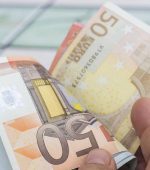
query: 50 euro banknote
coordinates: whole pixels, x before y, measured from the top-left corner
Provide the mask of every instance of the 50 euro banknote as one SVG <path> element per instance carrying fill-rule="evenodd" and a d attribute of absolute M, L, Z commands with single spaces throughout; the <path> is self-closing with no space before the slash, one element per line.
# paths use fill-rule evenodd
<path fill-rule="evenodd" d="M 63 55 L 68 48 L 75 38 L 79 33 L 83 27 L 83 25 L 79 23 L 74 23 L 71 27 L 67 35 L 62 43 L 58 49 L 53 61 L 50 67 L 49 71 L 50 75 L 52 73 L 54 69 L 57 64 L 57 63 Z"/>
<path fill-rule="evenodd" d="M 0 58 L 0 141 L 2 141 L 6 153 L 0 153 L 8 156 L 11 166 L 13 170 L 42 170 L 40 169 L 49 170 L 73 170 L 77 169 L 82 165 L 87 154 L 92 150 L 98 148 L 104 149 L 110 152 L 115 160 L 118 169 L 124 165 L 130 170 L 134 169 L 136 164 L 136 160 L 134 156 L 114 138 L 96 117 L 82 108 L 76 99 L 70 95 L 60 83 L 49 75 L 47 70 L 41 65 L 34 60 L 29 58 L 15 58 L 11 57 L 9 58 Z M 3 169 L 7 169 L 4 166 Z"/>
<path fill-rule="evenodd" d="M 81 31 L 62 56 L 57 63 L 51 74 L 61 82 L 71 93 L 74 96 L 90 111 L 97 114 L 97 115 L 102 122 L 122 144 L 132 152 L 135 152 L 139 144 L 139 142 L 131 123 L 130 118 L 131 109 L 135 101 L 142 96 L 150 97 L 150 27 L 137 19 L 131 16 L 115 5 L 109 2 L 104 4 L 98 12 Z"/>

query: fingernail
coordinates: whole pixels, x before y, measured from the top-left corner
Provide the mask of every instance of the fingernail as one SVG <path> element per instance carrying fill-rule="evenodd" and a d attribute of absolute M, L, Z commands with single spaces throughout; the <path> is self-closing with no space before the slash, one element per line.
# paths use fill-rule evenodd
<path fill-rule="evenodd" d="M 103 150 L 98 149 L 91 151 L 87 157 L 86 162 L 89 164 L 94 164 L 109 165 L 111 162 L 111 157 L 108 152 L 107 152 Z"/>

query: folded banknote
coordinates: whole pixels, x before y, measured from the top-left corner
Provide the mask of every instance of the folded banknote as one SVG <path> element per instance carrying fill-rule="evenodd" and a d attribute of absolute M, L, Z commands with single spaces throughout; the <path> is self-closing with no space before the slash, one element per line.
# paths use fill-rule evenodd
<path fill-rule="evenodd" d="M 57 63 L 62 56 L 70 45 L 81 30 L 83 27 L 83 25 L 79 23 L 74 23 L 71 27 L 66 37 L 57 51 L 57 52 L 51 65 L 49 70 L 50 74 L 52 73 L 54 69 L 57 64 Z"/>
<path fill-rule="evenodd" d="M 91 112 L 96 113 L 99 118 L 102 122 L 123 145 L 132 152 L 136 151 L 139 145 L 139 141 L 132 126 L 130 119 L 131 108 L 136 100 L 142 96 L 150 97 L 150 27 L 144 23 L 134 18 L 112 3 L 109 2 L 104 4 L 98 12 L 79 33 L 62 56 L 60 57 L 52 71 L 51 75 L 60 81 L 71 94 L 77 98 L 81 104 Z"/>
<path fill-rule="evenodd" d="M 77 169 L 82 165 L 87 154 L 92 150 L 98 148 L 105 149 L 111 153 L 115 161 L 118 169 L 126 164 L 129 170 L 134 169 L 136 164 L 136 160 L 134 156 L 113 137 L 103 125 L 94 115 L 83 108 L 79 103 L 56 79 L 52 78 L 44 67 L 35 61 L 29 58 L 15 58 L 11 57 L 9 58 L 0 58 L 0 133 L 0 137 L 13 170 L 71 170 Z"/>

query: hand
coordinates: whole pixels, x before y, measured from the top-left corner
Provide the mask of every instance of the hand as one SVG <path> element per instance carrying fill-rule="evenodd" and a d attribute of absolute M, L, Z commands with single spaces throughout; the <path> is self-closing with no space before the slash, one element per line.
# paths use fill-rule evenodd
<path fill-rule="evenodd" d="M 132 109 L 131 119 L 134 127 L 138 136 L 139 136 L 141 143 L 141 147 L 144 158 L 144 159 L 139 159 L 143 161 L 138 162 L 137 170 L 150 170 L 150 99 L 146 98 L 144 98 L 139 100 L 134 104 L 134 105 Z M 92 151 L 91 151 L 87 157 L 85 164 L 81 167 L 80 168 L 79 170 L 116 170 L 116 166 L 114 161 L 112 157 L 107 151 L 99 149 L 97 149 Z"/>

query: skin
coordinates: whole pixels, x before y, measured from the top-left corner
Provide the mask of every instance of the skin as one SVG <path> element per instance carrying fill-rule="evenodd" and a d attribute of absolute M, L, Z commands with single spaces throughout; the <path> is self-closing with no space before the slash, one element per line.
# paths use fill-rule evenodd
<path fill-rule="evenodd" d="M 141 147 L 142 148 L 138 150 L 137 154 L 138 160 L 138 164 L 136 170 L 150 170 L 150 99 L 146 98 L 141 98 L 143 99 L 139 99 L 134 105 L 132 109 L 131 119 L 134 129 L 135 127 L 136 132 L 140 139 Z M 114 160 L 113 160 L 111 155 L 107 151 L 99 149 L 98 149 L 91 151 L 87 157 L 85 164 L 78 170 L 116 170 L 116 166 Z"/>

